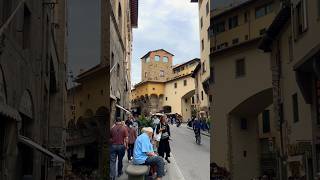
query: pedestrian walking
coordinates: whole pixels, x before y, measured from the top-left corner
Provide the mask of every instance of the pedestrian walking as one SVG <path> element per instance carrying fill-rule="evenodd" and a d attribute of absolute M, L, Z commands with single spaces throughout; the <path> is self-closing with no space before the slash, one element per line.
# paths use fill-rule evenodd
<path fill-rule="evenodd" d="M 129 134 L 128 141 L 128 148 L 127 153 L 128 161 L 131 161 L 133 157 L 134 144 L 136 140 L 137 136 L 137 134 L 136 129 L 132 126 L 134 125 L 129 125 L 128 130 L 128 136 Z"/>
<path fill-rule="evenodd" d="M 120 118 L 118 118 L 117 117 L 115 126 L 111 129 L 110 133 L 111 137 L 110 142 L 111 142 L 110 155 L 110 180 L 114 180 L 116 176 L 116 170 L 117 158 L 118 160 L 118 177 L 120 177 L 123 173 L 122 169 L 123 167 L 123 158 L 125 154 L 125 151 L 128 147 L 128 132 L 127 128 L 123 124 Z"/>
<path fill-rule="evenodd" d="M 138 137 L 135 143 L 134 148 L 133 164 L 140 165 L 149 165 L 153 167 L 154 166 L 156 167 L 157 175 L 157 180 L 161 180 L 161 178 L 165 175 L 164 170 L 164 162 L 162 158 L 155 153 L 154 152 L 151 142 L 151 140 L 153 137 L 153 130 L 151 127 L 147 127 L 142 129 L 142 134 L 138 136 Z"/>
<path fill-rule="evenodd" d="M 156 132 L 157 134 L 161 133 L 161 136 L 159 144 L 158 151 L 159 156 L 160 156 L 166 159 L 169 164 L 170 162 L 170 160 L 169 159 L 171 150 L 170 147 L 169 140 L 171 133 L 170 135 L 170 130 L 169 126 L 166 121 L 166 117 L 164 116 L 163 115 L 160 119 L 160 123 L 158 124 Z"/>

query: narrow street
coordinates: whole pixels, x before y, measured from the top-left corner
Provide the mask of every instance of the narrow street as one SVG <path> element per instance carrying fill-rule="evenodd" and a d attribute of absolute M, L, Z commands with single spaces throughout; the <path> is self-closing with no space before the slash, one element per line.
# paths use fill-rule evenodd
<path fill-rule="evenodd" d="M 170 126 L 171 130 L 171 136 L 172 140 L 170 145 L 171 147 L 172 153 L 179 168 L 184 177 L 185 180 L 206 180 L 210 179 L 209 175 L 210 169 L 210 137 L 202 135 L 201 136 L 202 145 L 197 145 L 195 142 L 194 134 L 192 130 L 188 129 L 186 125 L 184 124 L 178 128 L 175 126 Z"/>

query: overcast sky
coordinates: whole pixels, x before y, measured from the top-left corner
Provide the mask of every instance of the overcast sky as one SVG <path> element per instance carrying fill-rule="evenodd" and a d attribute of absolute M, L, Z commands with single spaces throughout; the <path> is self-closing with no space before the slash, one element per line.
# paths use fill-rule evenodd
<path fill-rule="evenodd" d="M 200 51 L 198 9 L 198 3 L 190 3 L 190 0 L 139 0 L 139 13 L 138 28 L 133 30 L 133 47 L 132 70 L 132 85 L 133 85 L 141 81 L 141 57 L 151 50 L 164 49 L 175 55 L 173 58 L 173 64 L 177 64 L 196 58 L 200 58 Z"/>

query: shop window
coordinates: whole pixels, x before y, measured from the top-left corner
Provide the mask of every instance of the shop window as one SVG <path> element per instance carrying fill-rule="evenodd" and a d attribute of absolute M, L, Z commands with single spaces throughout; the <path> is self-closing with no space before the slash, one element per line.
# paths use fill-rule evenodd
<path fill-rule="evenodd" d="M 241 77 L 245 76 L 245 59 L 238 59 L 240 60 L 236 60 L 236 77 Z"/>
<path fill-rule="evenodd" d="M 292 97 L 292 101 L 293 117 L 293 121 L 296 122 L 294 123 L 299 122 L 299 111 L 298 98 L 297 94 L 293 94 Z"/>
<path fill-rule="evenodd" d="M 270 131 L 270 114 L 269 110 L 265 110 L 262 115 L 262 120 L 263 124 L 262 122 L 263 128 L 263 133 L 269 133 Z"/>

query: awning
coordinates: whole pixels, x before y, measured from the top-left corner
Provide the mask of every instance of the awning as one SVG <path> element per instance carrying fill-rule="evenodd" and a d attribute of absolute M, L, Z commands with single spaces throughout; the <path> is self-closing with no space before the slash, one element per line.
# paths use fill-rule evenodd
<path fill-rule="evenodd" d="M 1 114 L 7 117 L 14 119 L 18 121 L 21 121 L 21 117 L 18 111 L 15 109 L 2 102 L 0 102 L 0 114 Z"/>
<path fill-rule="evenodd" d="M 63 163 L 66 161 L 63 158 L 55 154 L 44 148 L 40 145 L 35 142 L 34 142 L 30 139 L 26 137 L 19 135 L 19 142 L 23 143 L 24 144 L 41 152 L 53 158 L 52 161 L 57 162 Z"/>
<path fill-rule="evenodd" d="M 117 107 L 130 114 L 131 114 L 131 111 L 130 111 L 123 107 L 117 104 L 116 103 L 116 107 Z"/>

